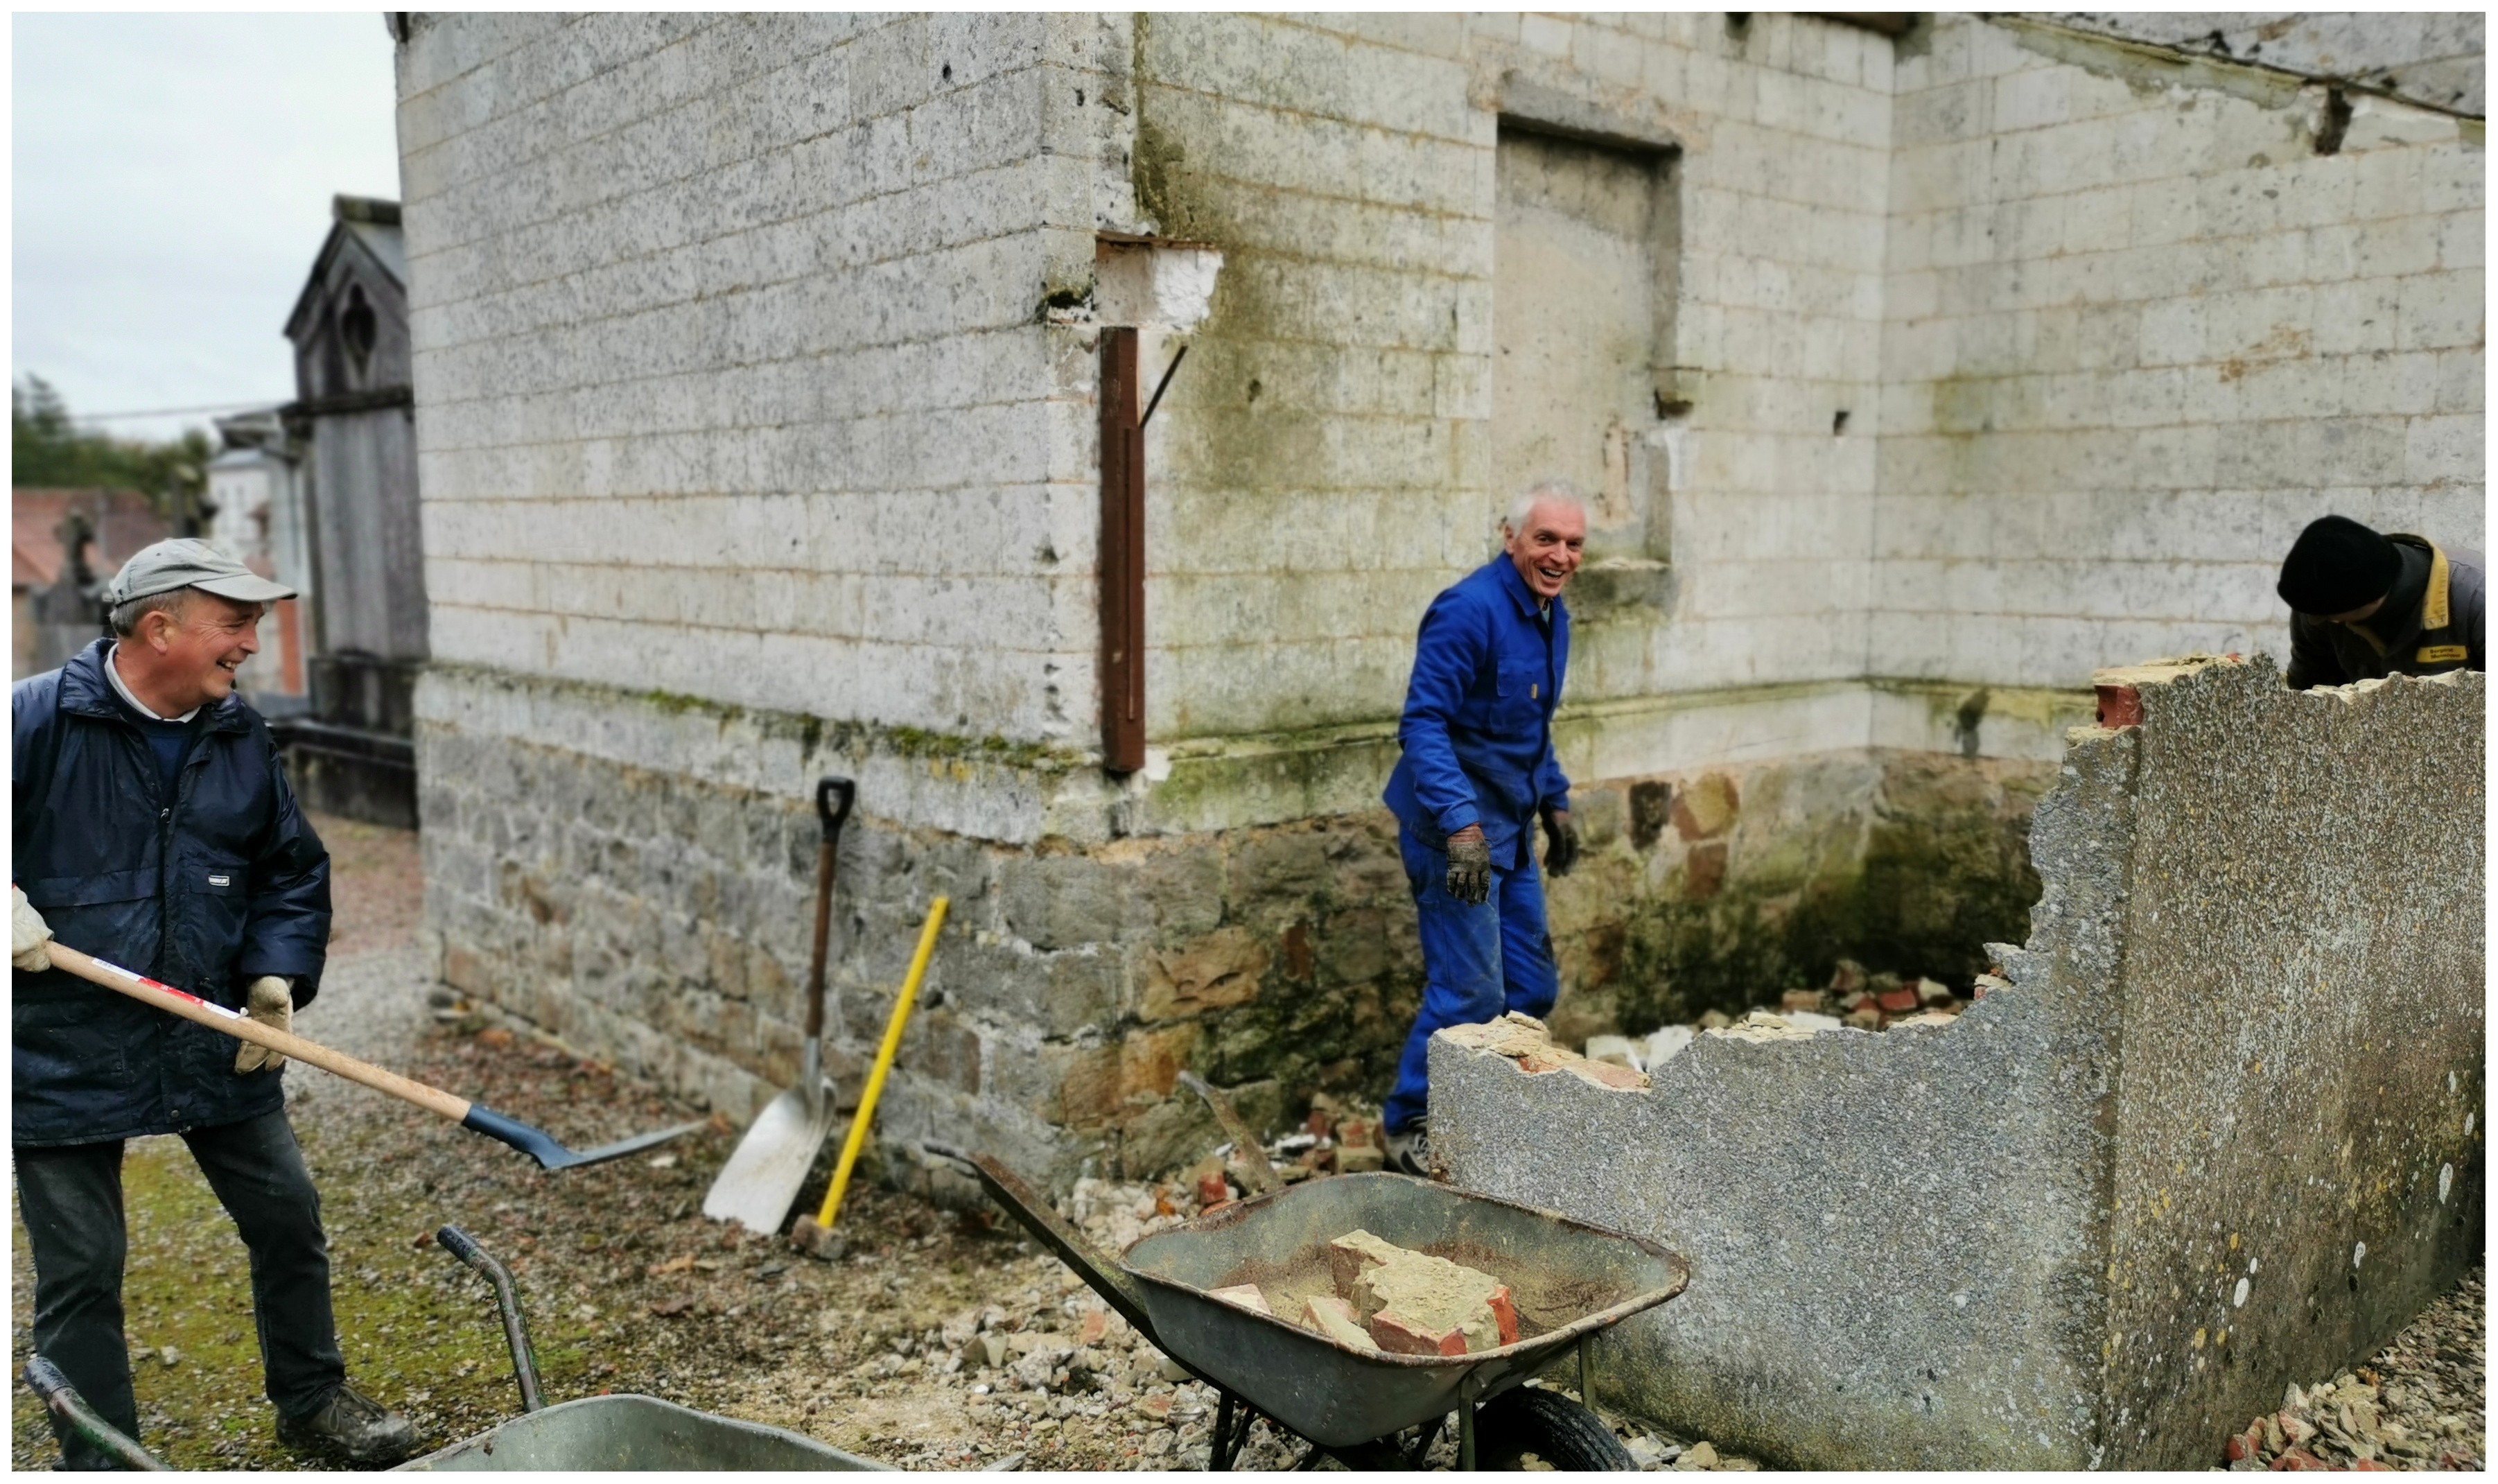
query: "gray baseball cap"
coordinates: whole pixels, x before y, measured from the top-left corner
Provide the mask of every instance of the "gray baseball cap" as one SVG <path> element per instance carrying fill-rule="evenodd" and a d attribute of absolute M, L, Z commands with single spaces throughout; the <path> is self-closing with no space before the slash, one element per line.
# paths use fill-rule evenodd
<path fill-rule="evenodd" d="M 244 564 L 205 541 L 194 538 L 173 538 L 150 544 L 128 560 L 106 589 L 107 602 L 112 606 L 184 588 L 194 588 L 240 602 L 264 603 L 298 597 L 296 591 L 252 572 Z"/>

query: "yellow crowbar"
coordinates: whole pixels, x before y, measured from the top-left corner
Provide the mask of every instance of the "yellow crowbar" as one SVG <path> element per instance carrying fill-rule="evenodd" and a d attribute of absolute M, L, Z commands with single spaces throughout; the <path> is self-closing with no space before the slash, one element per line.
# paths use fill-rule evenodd
<path fill-rule="evenodd" d="M 894 1059 L 949 905 L 948 897 L 934 898 L 905 982 L 891 1013 L 876 1061 L 866 1082 L 822 1206 L 813 1220 L 814 1232 L 807 1231 L 805 1220 L 791 1236 L 803 1245 L 812 1247 L 830 1233 L 868 1133 L 881 1092 Z"/>

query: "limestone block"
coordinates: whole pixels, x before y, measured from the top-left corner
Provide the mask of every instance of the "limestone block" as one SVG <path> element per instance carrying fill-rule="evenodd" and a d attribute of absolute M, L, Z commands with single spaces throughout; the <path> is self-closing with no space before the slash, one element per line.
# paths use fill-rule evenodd
<path fill-rule="evenodd" d="M 1245 1003 L 1255 998 L 1269 957 L 1266 947 L 1245 928 L 1237 925 L 1221 929 L 1180 949 L 1151 955 L 1139 1009 L 1140 1016 L 1147 1021 L 1167 1020 Z"/>

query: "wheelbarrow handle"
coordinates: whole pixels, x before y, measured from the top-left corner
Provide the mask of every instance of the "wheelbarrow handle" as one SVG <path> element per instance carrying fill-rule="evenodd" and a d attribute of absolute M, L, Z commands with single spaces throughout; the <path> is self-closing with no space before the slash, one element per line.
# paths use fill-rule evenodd
<path fill-rule="evenodd" d="M 446 1224 L 438 1228 L 434 1237 L 443 1250 L 491 1281 L 503 1324 L 525 1412 L 535 1412 L 544 1406 L 532 1347 L 528 1337 L 514 1279 L 508 1269 L 457 1225 Z"/>
<path fill-rule="evenodd" d="M 171 1471 L 167 1466 L 147 1452 L 138 1441 L 123 1434 L 97 1414 L 52 1362 L 38 1353 L 28 1360 L 22 1378 L 69 1433 L 100 1451 L 110 1455 L 131 1469 L 145 1471 Z"/>
<path fill-rule="evenodd" d="M 1227 1094 L 1211 1085 L 1192 1071 L 1181 1071 L 1178 1081 L 1203 1100 L 1233 1144 L 1234 1155 L 1243 1170 L 1251 1196 L 1268 1193 L 1284 1186 L 1257 1136 L 1247 1125 Z"/>
<path fill-rule="evenodd" d="M 1058 1213 L 1048 1201 L 1020 1177 L 991 1156 L 969 1154 L 943 1143 L 923 1142 L 920 1147 L 929 1154 L 969 1169 L 979 1179 L 989 1196 L 1054 1252 L 1143 1337 L 1167 1352 L 1143 1305 L 1140 1288 L 1116 1259 L 1102 1251 L 1078 1228 Z"/>

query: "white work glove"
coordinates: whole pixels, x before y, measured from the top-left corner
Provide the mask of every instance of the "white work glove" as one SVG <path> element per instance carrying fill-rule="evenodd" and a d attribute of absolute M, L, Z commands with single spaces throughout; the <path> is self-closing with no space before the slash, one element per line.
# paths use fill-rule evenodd
<path fill-rule="evenodd" d="M 273 976 L 265 976 L 252 982 L 247 990 L 245 1011 L 249 1018 L 280 1031 L 291 1031 L 292 996 L 288 980 Z M 273 1072 L 283 1067 L 287 1058 L 282 1054 L 253 1043 L 244 1043 L 238 1054 L 235 1067 L 237 1074 L 247 1074 L 265 1069 Z"/>
<path fill-rule="evenodd" d="M 13 964 L 17 969 L 29 972 L 43 972 L 52 967 L 48 946 L 52 935 L 39 912 L 33 908 L 21 889 L 13 883 L 12 891 Z"/>

